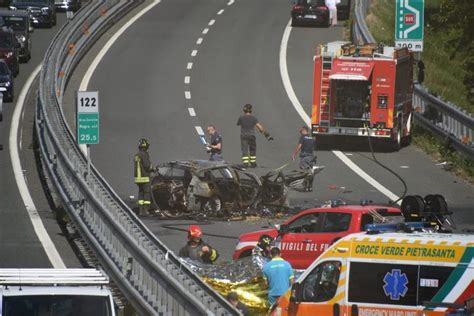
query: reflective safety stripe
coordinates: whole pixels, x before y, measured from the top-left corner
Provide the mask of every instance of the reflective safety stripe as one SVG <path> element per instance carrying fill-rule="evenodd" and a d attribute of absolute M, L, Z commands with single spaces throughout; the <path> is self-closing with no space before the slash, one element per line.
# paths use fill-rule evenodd
<path fill-rule="evenodd" d="M 149 177 L 142 177 L 141 170 L 141 161 L 139 156 L 135 156 L 136 170 L 135 183 L 146 183 L 150 182 L 150 181 Z"/>
<path fill-rule="evenodd" d="M 217 259 L 218 255 L 216 250 L 215 249 L 211 249 L 211 253 L 209 259 L 213 262 Z"/>
<path fill-rule="evenodd" d="M 256 158 L 258 157 L 255 156 L 249 156 L 250 163 L 251 162 L 256 162 Z"/>
<path fill-rule="evenodd" d="M 150 205 L 151 203 L 151 201 L 144 200 L 143 203 L 143 205 Z"/>
<path fill-rule="evenodd" d="M 244 163 L 248 163 L 250 159 L 250 157 L 248 156 L 242 156 L 242 160 Z"/>
<path fill-rule="evenodd" d="M 137 204 L 138 202 L 138 205 L 144 205 L 144 200 L 138 200 Z"/>

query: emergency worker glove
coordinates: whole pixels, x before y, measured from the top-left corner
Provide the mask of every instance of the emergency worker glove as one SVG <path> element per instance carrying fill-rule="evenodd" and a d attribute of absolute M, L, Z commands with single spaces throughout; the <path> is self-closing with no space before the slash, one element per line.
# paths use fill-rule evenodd
<path fill-rule="evenodd" d="M 263 134 L 268 141 L 273 141 L 274 139 L 270 134 L 268 131 L 264 131 Z"/>

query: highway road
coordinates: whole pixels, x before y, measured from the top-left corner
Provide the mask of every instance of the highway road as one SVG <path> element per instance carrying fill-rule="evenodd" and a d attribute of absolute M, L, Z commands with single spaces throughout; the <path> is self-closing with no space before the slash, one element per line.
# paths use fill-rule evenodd
<path fill-rule="evenodd" d="M 310 113 L 312 77 L 312 57 L 316 45 L 343 38 L 343 28 L 290 28 L 288 42 L 283 41 L 289 18 L 290 3 L 286 0 L 237 1 L 227 0 L 163 0 L 131 26 L 110 49 L 93 74 L 88 89 L 100 91 L 101 121 L 101 144 L 92 148 L 92 161 L 125 201 L 138 190 L 133 183 L 132 159 L 139 138 L 146 137 L 153 143 L 150 150 L 154 164 L 176 159 L 208 159 L 196 132 L 196 126 L 216 125 L 224 140 L 224 158 L 231 162 L 240 163 L 239 128 L 235 125 L 244 103 L 254 103 L 255 114 L 276 139 L 269 143 L 262 137 L 258 138 L 258 167 L 255 171 L 260 174 L 288 162 L 298 138 L 298 130 L 304 123 L 287 94 L 289 82 L 307 117 Z M 369 199 L 376 203 L 386 203 L 393 197 L 403 194 L 403 186 L 396 178 L 374 162 L 365 143 L 336 150 L 317 150 L 318 163 L 326 168 L 315 181 L 315 191 L 311 193 L 292 192 L 291 205 L 308 207 L 317 206 L 330 199 L 343 198 L 350 203 L 356 203 L 361 199 Z M 474 187 L 444 170 L 413 145 L 398 152 L 377 152 L 377 158 L 400 175 L 406 182 L 409 194 L 441 193 L 445 196 L 460 230 L 472 227 L 471 211 L 474 200 Z M 29 224 L 25 209 L 12 180 L 5 148 L 1 155 L 2 172 L 1 183 L 2 193 L 10 198 L 0 200 L 2 252 L 7 254 L 0 262 L 1 266 L 48 266 L 48 261 Z M 274 221 L 204 223 L 207 239 L 220 250 L 222 259 L 229 259 L 239 233 L 270 226 Z M 174 252 L 185 242 L 184 228 L 193 221 L 177 221 L 145 219 L 147 224 Z M 63 240 L 55 222 L 49 219 L 47 226 L 55 244 Z M 27 180 L 35 171 L 31 155 L 25 161 Z M 44 218 L 51 217 L 47 204 L 35 205 Z M 287 64 L 289 81 L 283 81 L 280 66 Z M 78 88 L 84 65 L 78 69 L 77 79 L 70 82 Z M 2 144 L 7 145 L 5 133 L 9 124 L 2 123 Z M 29 126 L 28 119 L 33 111 L 26 111 L 22 126 Z M 29 183 L 31 187 L 41 196 L 39 183 Z M 69 114 L 73 114 L 73 102 L 69 102 Z M 283 45 L 286 58 L 281 60 Z M 6 122 L 12 111 L 7 109 Z M 61 255 L 66 261 L 73 256 Z M 23 153 L 29 148 L 23 143 Z M 64 243 L 59 249 L 69 249 Z M 95 47 L 91 55 L 98 54 Z M 19 225 L 8 225 L 12 221 Z"/>
<path fill-rule="evenodd" d="M 35 69 L 42 61 L 45 52 L 52 38 L 65 20 L 65 14 L 60 13 L 58 17 L 58 25 L 50 29 L 35 29 L 32 38 L 32 59 L 26 64 L 20 64 L 20 74 L 15 80 L 15 98 L 14 103 L 5 103 L 3 107 L 4 111 L 3 120 L 0 124 L 0 143 L 4 145 L 0 155 L 0 268 L 44 268 L 56 266 L 79 267 L 80 265 L 56 221 L 41 184 L 35 158 L 33 144 L 33 127 L 36 98 L 35 94 L 37 82 L 33 82 L 33 88 L 26 97 L 25 107 L 21 113 L 19 124 L 18 138 L 13 140 L 18 146 L 20 159 L 14 159 L 21 164 L 20 177 L 26 181 L 26 189 L 22 189 L 22 195 L 15 179 L 9 144 L 10 130 L 14 109 L 22 105 L 16 104 L 23 86 Z M 42 222 L 47 231 L 45 239 L 49 236 L 53 246 L 59 253 L 59 262 L 52 263 L 44 249 L 44 244 L 40 241 L 30 218 L 29 214 L 35 216 L 39 214 Z M 34 202 L 33 204 L 23 198 L 28 191 Z"/>
<path fill-rule="evenodd" d="M 145 137 L 151 141 L 150 155 L 155 163 L 178 159 L 207 159 L 194 127 L 215 124 L 224 139 L 224 159 L 239 164 L 240 156 L 239 129 L 235 124 L 244 103 L 254 104 L 254 113 L 275 137 L 275 141 L 269 143 L 262 137 L 258 138 L 258 172 L 260 173 L 288 162 L 298 137 L 297 131 L 304 123 L 296 111 L 286 92 L 280 71 L 280 62 L 286 62 L 292 87 L 306 114 L 310 114 L 312 75 L 312 55 L 317 44 L 342 39 L 343 28 L 291 28 L 285 60 L 280 61 L 280 49 L 284 32 L 288 22 L 290 6 L 288 1 L 203 1 L 182 0 L 178 1 L 162 1 L 128 29 L 111 48 L 94 73 L 88 89 L 100 91 L 101 107 L 101 145 L 92 148 L 92 161 L 125 200 L 137 192 L 132 180 L 132 161 L 138 138 Z M 404 188 L 399 180 L 374 162 L 366 142 L 353 146 L 347 146 L 342 150 L 318 150 L 318 163 L 326 168 L 315 181 L 316 191 L 311 193 L 292 193 L 292 205 L 316 206 L 327 200 L 341 197 L 354 204 L 363 199 L 369 199 L 376 203 L 387 203 L 391 196 L 401 196 Z M 445 196 L 459 230 L 472 228 L 473 186 L 445 171 L 433 160 L 413 145 L 396 152 L 377 152 L 377 159 L 400 175 L 407 184 L 409 194 L 441 193 Z M 171 249 L 177 251 L 186 238 L 180 230 L 190 222 L 173 221 L 177 230 L 168 230 L 162 227 L 170 222 L 146 218 L 147 223 Z M 221 223 L 205 226 L 208 233 L 233 237 L 244 231 L 249 231 L 269 224 L 268 222 L 250 224 Z M 225 248 L 223 257 L 228 259 L 236 240 L 231 238 L 208 237 L 209 241 Z M 354 171 L 354 166 L 359 167 L 366 175 Z M 189 107 L 194 110 L 195 116 L 190 115 Z"/>

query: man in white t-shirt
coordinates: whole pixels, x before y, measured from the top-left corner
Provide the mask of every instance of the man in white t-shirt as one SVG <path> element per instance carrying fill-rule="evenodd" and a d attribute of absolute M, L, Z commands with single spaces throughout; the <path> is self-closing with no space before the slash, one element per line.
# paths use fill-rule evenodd
<path fill-rule="evenodd" d="M 325 0 L 325 3 L 328 8 L 330 12 L 331 26 L 336 26 L 338 22 L 337 19 L 337 9 L 336 5 L 341 2 L 339 1 L 341 0 Z"/>

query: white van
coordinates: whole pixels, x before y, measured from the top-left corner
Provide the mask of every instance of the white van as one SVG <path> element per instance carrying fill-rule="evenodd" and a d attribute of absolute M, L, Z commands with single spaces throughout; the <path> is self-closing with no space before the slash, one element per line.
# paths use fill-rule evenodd
<path fill-rule="evenodd" d="M 44 316 L 62 315 L 75 316 L 91 315 L 98 316 L 115 316 L 114 304 L 111 292 L 107 287 L 109 283 L 107 276 L 97 269 L 0 269 L 0 316 L 21 316 L 25 315 Z"/>

